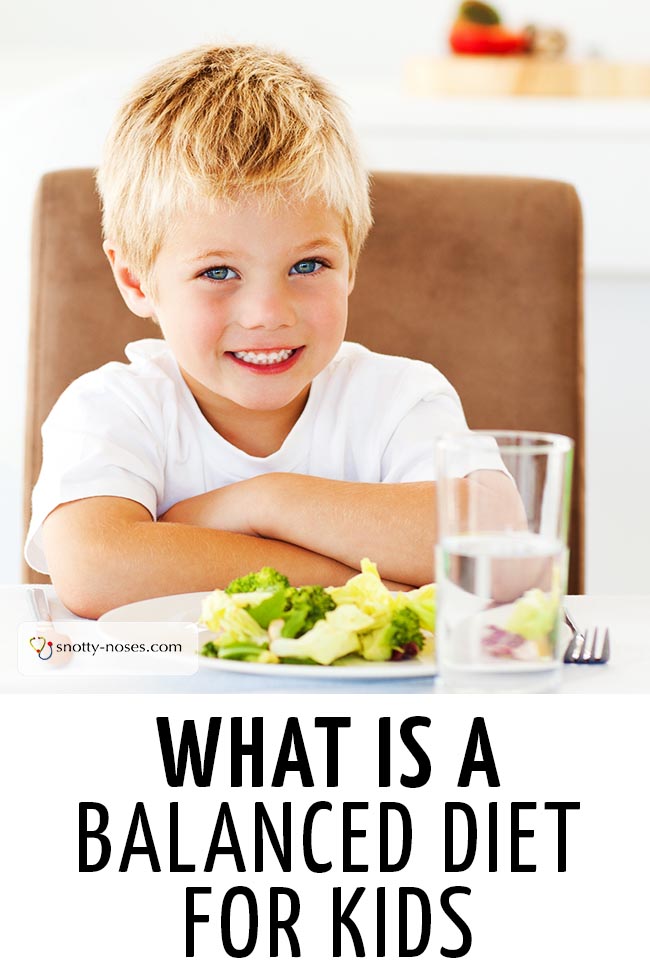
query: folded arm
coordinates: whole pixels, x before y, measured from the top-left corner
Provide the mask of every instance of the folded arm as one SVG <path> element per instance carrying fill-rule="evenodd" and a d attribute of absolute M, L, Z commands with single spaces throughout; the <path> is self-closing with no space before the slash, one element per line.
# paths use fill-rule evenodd
<path fill-rule="evenodd" d="M 437 533 L 434 483 L 370 484 L 337 481 L 304 475 L 273 473 L 230 485 L 174 504 L 156 523 L 143 505 L 129 499 L 101 496 L 62 504 L 46 518 L 43 528 L 45 548 L 52 580 L 63 603 L 79 616 L 94 617 L 124 603 L 170 594 L 223 588 L 235 577 L 271 564 L 297 584 L 341 585 L 359 570 L 359 562 L 365 555 L 375 561 L 388 587 L 395 589 L 423 585 L 433 579 L 433 550 Z M 474 480 L 491 521 L 496 511 L 506 524 L 516 518 L 520 500 L 510 480 L 497 471 L 481 471 L 457 483 L 462 494 Z"/>
<path fill-rule="evenodd" d="M 368 557 L 376 562 L 381 576 L 415 586 L 431 582 L 433 577 L 433 556 L 436 526 L 435 484 L 429 482 L 382 484 L 345 482 L 305 476 L 280 474 L 271 486 L 268 499 L 252 510 L 253 526 L 263 536 L 311 547 L 315 551 L 358 569 L 361 558 Z"/>
<path fill-rule="evenodd" d="M 164 520 L 222 528 L 284 542 L 307 549 L 357 570 L 362 556 L 375 560 L 382 577 L 409 586 L 422 586 L 433 579 L 433 551 L 437 536 L 436 485 L 432 482 L 381 484 L 346 482 L 296 474 L 274 473 L 253 478 L 177 503 L 163 516 Z M 489 523 L 514 523 L 519 517 L 520 501 L 512 482 L 500 471 L 480 471 L 456 482 L 460 494 L 468 498 L 471 479 L 474 504 L 478 496 Z"/>
<path fill-rule="evenodd" d="M 146 508 L 131 500 L 113 497 L 93 497 L 61 505 L 48 516 L 43 527 L 45 549 L 53 582 L 60 598 L 69 609 L 80 616 L 94 618 L 115 607 L 129 602 L 182 592 L 204 591 L 225 587 L 233 578 L 271 564 L 289 577 L 294 584 L 342 585 L 355 571 L 333 559 L 287 542 L 189 524 L 154 522 Z"/>

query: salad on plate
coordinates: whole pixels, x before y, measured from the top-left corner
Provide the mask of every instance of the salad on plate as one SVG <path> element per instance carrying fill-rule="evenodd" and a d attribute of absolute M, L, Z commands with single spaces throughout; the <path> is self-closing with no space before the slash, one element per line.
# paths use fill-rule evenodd
<path fill-rule="evenodd" d="M 217 589 L 203 600 L 199 623 L 209 629 L 211 637 L 200 652 L 207 657 L 272 664 L 285 663 L 324 666 L 341 666 L 390 662 L 433 656 L 435 621 L 435 587 L 433 583 L 405 592 L 390 592 L 382 582 L 375 564 L 368 559 L 361 559 L 361 571 L 341 587 L 292 586 L 286 576 L 269 566 L 234 580 L 223 590 Z"/>

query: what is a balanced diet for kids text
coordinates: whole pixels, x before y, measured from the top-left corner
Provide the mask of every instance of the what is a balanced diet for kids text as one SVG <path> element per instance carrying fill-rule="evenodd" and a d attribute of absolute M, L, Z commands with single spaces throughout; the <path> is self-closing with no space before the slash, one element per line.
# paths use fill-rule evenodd
<path fill-rule="evenodd" d="M 501 873 L 566 872 L 568 842 L 578 827 L 579 801 L 499 801 L 499 767 L 484 718 L 473 717 L 462 740 L 444 743 L 460 756 L 453 783 L 436 781 L 433 758 L 442 746 L 429 717 L 414 714 L 401 721 L 382 716 L 357 739 L 350 715 L 323 715 L 307 721 L 288 716 L 271 742 L 263 717 L 212 717 L 201 727 L 191 718 L 176 723 L 160 715 L 150 739 L 157 747 L 160 771 L 170 792 L 165 806 L 134 797 L 127 819 L 112 816 L 108 797 L 86 796 L 78 804 L 78 869 L 81 874 L 107 872 L 179 875 L 177 940 L 179 954 L 235 957 L 414 957 L 430 953 L 458 959 L 472 950 L 472 923 L 482 906 L 472 900 L 472 877 Z M 359 760 L 358 741 L 362 739 L 366 776 L 360 797 L 340 786 L 342 765 L 352 756 Z M 374 788 L 365 787 L 370 767 Z"/>

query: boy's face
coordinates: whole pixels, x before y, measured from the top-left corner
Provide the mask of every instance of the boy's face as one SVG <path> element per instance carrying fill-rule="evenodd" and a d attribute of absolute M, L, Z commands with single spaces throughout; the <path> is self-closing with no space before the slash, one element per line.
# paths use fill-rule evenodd
<path fill-rule="evenodd" d="M 218 430 L 220 417 L 233 421 L 241 411 L 264 411 L 268 420 L 272 412 L 292 426 L 303 409 L 311 381 L 332 360 L 345 335 L 348 296 L 352 289 L 348 251 L 340 216 L 314 200 L 268 209 L 253 199 L 231 205 L 225 202 L 187 210 L 164 242 L 153 268 L 154 295 L 142 294 L 149 307 L 137 313 L 155 316 L 190 388 L 204 414 Z M 247 423 L 255 419 L 247 414 Z"/>

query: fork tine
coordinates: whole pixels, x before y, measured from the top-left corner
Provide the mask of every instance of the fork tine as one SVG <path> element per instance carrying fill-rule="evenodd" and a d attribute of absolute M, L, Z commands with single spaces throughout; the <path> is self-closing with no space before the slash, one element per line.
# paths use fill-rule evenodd
<path fill-rule="evenodd" d="M 610 652 L 609 635 L 609 631 L 606 627 L 602 640 L 598 642 L 598 629 L 594 630 L 593 639 L 590 646 L 589 658 L 586 662 L 592 664 L 605 664 L 609 659 Z"/>
<path fill-rule="evenodd" d="M 571 638 L 569 643 L 566 648 L 564 655 L 564 663 L 568 664 L 576 661 L 577 657 L 575 653 L 578 638 L 578 634 L 574 633 Z"/>
<path fill-rule="evenodd" d="M 594 664 L 599 662 L 599 658 L 595 655 L 598 647 L 598 628 L 595 628 L 589 646 L 588 654 L 585 654 L 585 662 L 589 664 Z M 585 637 L 585 648 L 587 644 L 587 640 Z"/>
<path fill-rule="evenodd" d="M 606 629 L 602 647 L 601 656 L 601 663 L 605 663 L 609 660 L 610 654 L 610 646 L 609 631 L 610 630 Z"/>
<path fill-rule="evenodd" d="M 599 639 L 599 631 L 597 627 L 592 631 L 586 631 L 582 634 L 578 633 L 574 634 L 565 650 L 564 663 L 587 664 L 606 664 L 610 656 L 610 644 L 609 629 L 605 629 L 602 639 Z"/>
<path fill-rule="evenodd" d="M 605 664 L 609 659 L 610 652 L 609 635 L 609 630 L 605 629 L 603 638 L 598 645 L 594 639 L 594 645 L 590 662 L 596 664 Z"/>

